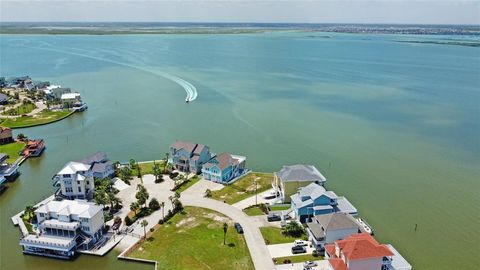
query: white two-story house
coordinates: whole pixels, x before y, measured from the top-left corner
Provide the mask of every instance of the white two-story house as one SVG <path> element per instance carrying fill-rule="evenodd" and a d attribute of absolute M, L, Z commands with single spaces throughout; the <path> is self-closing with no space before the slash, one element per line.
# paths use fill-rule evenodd
<path fill-rule="evenodd" d="M 93 197 L 94 187 L 94 180 L 91 170 L 90 172 L 91 165 L 86 164 L 78 162 L 68 162 L 54 177 L 55 183 L 59 183 L 60 187 L 59 191 L 62 196 L 69 199 L 90 199 Z"/>
<path fill-rule="evenodd" d="M 21 238 L 20 243 L 25 254 L 30 254 L 54 257 L 59 258 L 70 258 L 74 256 L 76 250 L 81 249 L 90 249 L 102 236 L 105 225 L 102 207 L 93 203 L 81 200 L 64 200 L 60 201 L 51 201 L 41 206 L 35 210 L 37 221 L 37 229 L 35 234 L 27 234 Z"/>

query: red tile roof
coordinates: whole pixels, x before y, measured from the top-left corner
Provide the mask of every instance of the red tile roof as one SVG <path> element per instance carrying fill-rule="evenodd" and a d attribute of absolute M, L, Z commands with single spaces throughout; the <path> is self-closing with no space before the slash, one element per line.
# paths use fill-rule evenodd
<path fill-rule="evenodd" d="M 325 245 L 325 251 L 330 257 L 334 257 L 335 255 L 335 245 L 333 244 L 329 244 Z"/>
<path fill-rule="evenodd" d="M 331 266 L 334 270 L 348 270 L 348 268 L 342 259 L 334 258 L 336 259 L 330 259 L 328 260 Z"/>
<path fill-rule="evenodd" d="M 360 234 L 355 234 L 348 237 L 343 240 L 340 240 L 336 242 L 344 256 L 350 260 L 362 259 L 373 258 L 382 258 L 386 256 L 393 256 L 393 253 L 389 250 L 387 246 L 379 244 L 372 236 L 366 233 L 362 233 Z"/>

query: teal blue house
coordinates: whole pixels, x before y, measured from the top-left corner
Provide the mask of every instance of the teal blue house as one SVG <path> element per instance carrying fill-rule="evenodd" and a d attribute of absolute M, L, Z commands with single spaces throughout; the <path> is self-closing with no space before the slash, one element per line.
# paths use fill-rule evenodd
<path fill-rule="evenodd" d="M 216 182 L 222 183 L 226 183 L 239 176 L 243 174 L 245 170 L 245 164 L 246 158 L 241 156 L 232 155 L 226 152 L 215 156 L 202 166 L 202 175 L 204 179 Z"/>

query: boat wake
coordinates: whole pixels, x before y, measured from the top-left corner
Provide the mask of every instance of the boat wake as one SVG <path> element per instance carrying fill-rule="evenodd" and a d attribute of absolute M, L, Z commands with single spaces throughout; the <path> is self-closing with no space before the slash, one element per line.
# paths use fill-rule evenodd
<path fill-rule="evenodd" d="M 31 48 L 57 52 L 87 58 L 100 61 L 112 63 L 114 64 L 131 68 L 159 76 L 172 81 L 176 83 L 184 89 L 186 93 L 186 97 L 185 101 L 188 102 L 194 101 L 198 96 L 197 90 L 195 86 L 189 82 L 183 79 L 165 72 L 153 70 L 143 67 L 121 62 L 101 57 L 80 53 L 63 50 L 54 48 L 50 48 L 43 46 L 39 47 L 37 46 Z"/>

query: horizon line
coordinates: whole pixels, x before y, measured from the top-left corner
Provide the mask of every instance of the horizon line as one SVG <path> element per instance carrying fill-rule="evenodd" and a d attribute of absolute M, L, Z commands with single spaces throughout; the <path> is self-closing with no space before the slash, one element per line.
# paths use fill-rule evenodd
<path fill-rule="evenodd" d="M 383 25 L 424 26 L 476 26 L 480 27 L 480 24 L 456 23 L 411 23 L 389 22 L 368 23 L 354 22 L 287 22 L 222 22 L 200 21 L 1 21 L 0 19 L 0 24 L 7 23 L 162 23 L 169 24 L 167 23 L 178 24 L 261 24 L 275 24 L 298 25 L 362 25 Z"/>

